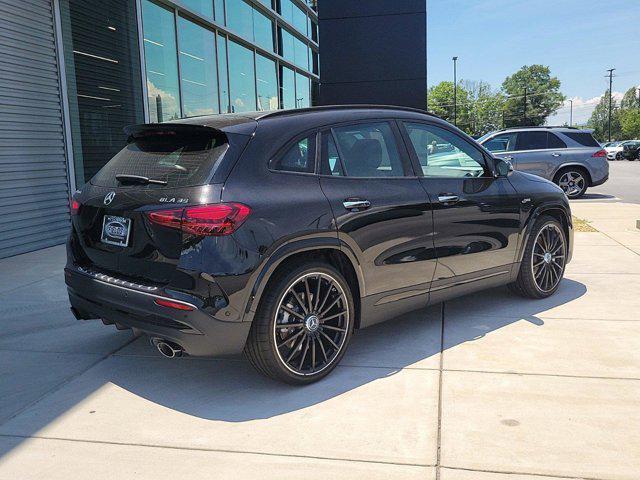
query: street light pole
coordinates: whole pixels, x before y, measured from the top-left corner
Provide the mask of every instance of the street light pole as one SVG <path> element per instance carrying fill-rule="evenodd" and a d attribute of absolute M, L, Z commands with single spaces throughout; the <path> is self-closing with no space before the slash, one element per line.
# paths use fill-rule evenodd
<path fill-rule="evenodd" d="M 612 85 L 613 71 L 615 71 L 615 67 L 607 70 L 609 73 L 608 78 L 609 76 L 609 104 L 608 127 L 608 141 L 611 142 L 611 130 L 612 108 Z"/>
<path fill-rule="evenodd" d="M 453 62 L 454 82 L 454 125 L 458 126 L 457 125 L 457 76 L 456 65 L 458 57 L 454 56 L 455 57 L 452 57 Z"/>
<path fill-rule="evenodd" d="M 573 122 L 572 121 L 573 115 L 572 117 L 573 104 L 573 100 L 571 99 L 569 100 L 570 104 L 570 121 L 569 126 L 571 127 Z"/>

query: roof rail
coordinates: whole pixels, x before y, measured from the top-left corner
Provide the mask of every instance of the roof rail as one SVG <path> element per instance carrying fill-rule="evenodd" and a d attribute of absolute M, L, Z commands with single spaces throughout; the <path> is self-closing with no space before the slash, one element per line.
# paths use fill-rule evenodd
<path fill-rule="evenodd" d="M 570 129 L 581 130 L 584 128 L 574 126 L 570 126 L 558 125 L 556 126 L 544 125 L 542 126 L 516 126 L 503 128 L 502 131 L 506 130 L 521 129 L 533 128 L 548 129 Z"/>
<path fill-rule="evenodd" d="M 441 118 L 425 110 L 409 107 L 388 105 L 366 104 L 346 104 L 344 105 L 329 105 L 308 107 L 304 108 L 280 110 L 265 112 L 265 114 L 258 117 L 259 119 L 276 117 L 305 112 L 310 112 L 322 110 L 338 110 L 361 109 L 381 109 L 398 110 L 419 113 L 431 116 L 437 118 Z"/>

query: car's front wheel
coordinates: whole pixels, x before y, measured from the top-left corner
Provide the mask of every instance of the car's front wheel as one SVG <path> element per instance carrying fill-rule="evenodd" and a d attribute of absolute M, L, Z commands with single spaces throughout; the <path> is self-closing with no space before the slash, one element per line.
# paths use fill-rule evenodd
<path fill-rule="evenodd" d="M 568 249 L 566 236 L 562 225 L 554 218 L 543 214 L 535 223 L 526 245 L 517 280 L 511 286 L 513 290 L 522 295 L 531 298 L 545 298 L 553 294 L 558 288 L 563 277 L 566 264 Z"/>
<path fill-rule="evenodd" d="M 334 369 L 344 354 L 353 329 L 354 315 L 354 305 L 352 293 L 346 280 L 336 268 L 324 262 L 307 262 L 288 266 L 278 272 L 268 285 L 255 316 L 245 348 L 245 355 L 258 371 L 272 378 L 292 384 L 307 384 L 321 379 Z"/>
<path fill-rule="evenodd" d="M 558 173 L 555 178 L 554 181 L 564 192 L 569 199 L 577 199 L 584 195 L 588 187 L 587 175 L 583 169 L 579 168 L 565 168 Z"/>

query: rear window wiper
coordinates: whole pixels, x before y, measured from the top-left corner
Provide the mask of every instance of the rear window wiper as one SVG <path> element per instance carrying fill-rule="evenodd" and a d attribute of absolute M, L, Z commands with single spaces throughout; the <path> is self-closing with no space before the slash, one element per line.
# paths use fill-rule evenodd
<path fill-rule="evenodd" d="M 117 174 L 115 177 L 118 182 L 123 183 L 143 184 L 144 185 L 148 184 L 167 185 L 167 181 L 149 178 L 145 176 L 134 175 L 128 174 Z"/>

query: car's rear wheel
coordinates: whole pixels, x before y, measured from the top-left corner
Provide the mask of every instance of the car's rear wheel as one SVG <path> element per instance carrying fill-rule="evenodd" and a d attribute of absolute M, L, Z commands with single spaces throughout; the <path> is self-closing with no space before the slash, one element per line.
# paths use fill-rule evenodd
<path fill-rule="evenodd" d="M 615 156 L 615 160 L 619 161 L 622 160 L 622 156 L 620 152 L 617 152 Z"/>
<path fill-rule="evenodd" d="M 570 199 L 575 199 L 581 197 L 586 192 L 588 185 L 587 174 L 583 169 L 577 168 L 567 168 L 562 170 L 556 175 L 554 183 L 558 185 Z"/>
<path fill-rule="evenodd" d="M 511 286 L 513 290 L 522 295 L 531 298 L 545 298 L 553 294 L 558 288 L 564 274 L 567 256 L 567 240 L 562 226 L 554 217 L 543 215 L 536 222 L 527 243 L 517 279 Z"/>
<path fill-rule="evenodd" d="M 285 267 L 269 283 L 258 308 L 245 348 L 245 355 L 258 371 L 272 378 L 292 384 L 304 384 L 316 381 L 324 377 L 338 364 L 346 349 L 353 329 L 354 305 L 352 294 L 347 281 L 333 266 L 322 262 L 306 262 Z"/>

